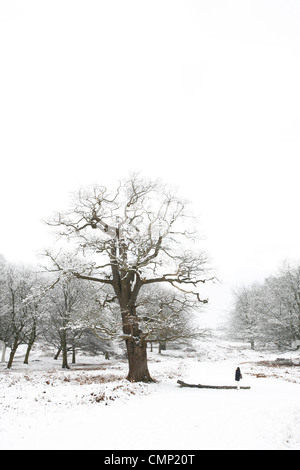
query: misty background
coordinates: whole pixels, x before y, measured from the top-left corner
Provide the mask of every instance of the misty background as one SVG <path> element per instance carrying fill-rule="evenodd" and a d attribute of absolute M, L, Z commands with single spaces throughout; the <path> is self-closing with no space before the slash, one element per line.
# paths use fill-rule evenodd
<path fill-rule="evenodd" d="M 42 220 L 67 207 L 70 193 L 79 187 L 95 183 L 110 186 L 133 171 L 139 171 L 144 177 L 158 178 L 178 188 L 179 194 L 193 202 L 194 210 L 199 219 L 204 248 L 210 255 L 220 283 L 208 288 L 212 318 L 216 318 L 230 307 L 232 288 L 262 279 L 274 272 L 284 259 L 299 259 L 299 232 L 300 68 L 300 4 L 295 0 L 111 0 L 50 0 L 0 0 L 0 133 L 1 177 L 0 188 L 1 210 L 0 252 L 8 261 L 36 263 L 38 253 L 52 244 L 52 238 Z"/>

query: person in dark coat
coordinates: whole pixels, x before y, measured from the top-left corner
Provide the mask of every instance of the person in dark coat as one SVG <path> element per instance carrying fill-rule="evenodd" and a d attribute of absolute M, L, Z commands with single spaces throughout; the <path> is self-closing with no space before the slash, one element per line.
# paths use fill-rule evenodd
<path fill-rule="evenodd" d="M 238 390 L 240 387 L 240 381 L 242 378 L 242 376 L 240 368 L 239 367 L 236 369 L 235 376 L 235 381 L 238 382 Z"/>

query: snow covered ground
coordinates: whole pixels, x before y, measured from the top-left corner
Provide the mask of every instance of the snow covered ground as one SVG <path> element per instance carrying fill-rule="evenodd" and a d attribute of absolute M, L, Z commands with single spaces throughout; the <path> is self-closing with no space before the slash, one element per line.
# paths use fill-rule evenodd
<path fill-rule="evenodd" d="M 300 367 L 271 366 L 262 361 L 273 361 L 277 356 L 255 353 L 250 351 L 213 347 L 205 351 L 187 352 L 165 352 L 163 356 L 158 356 L 157 352 L 149 353 L 149 366 L 153 377 L 158 381 L 154 384 L 132 384 L 123 379 L 128 369 L 126 362 L 118 360 L 105 361 L 103 357 L 97 358 L 80 357 L 76 366 L 69 371 L 61 371 L 59 361 L 33 354 L 30 366 L 24 366 L 20 358 L 11 371 L 7 371 L 4 365 L 0 364 L 0 449 L 41 449 L 166 450 L 239 449 L 300 449 Z M 251 385 L 251 390 L 213 390 L 180 388 L 176 382 L 179 378 L 189 383 L 232 385 L 235 369 L 239 364 L 244 376 L 243 385 Z"/>

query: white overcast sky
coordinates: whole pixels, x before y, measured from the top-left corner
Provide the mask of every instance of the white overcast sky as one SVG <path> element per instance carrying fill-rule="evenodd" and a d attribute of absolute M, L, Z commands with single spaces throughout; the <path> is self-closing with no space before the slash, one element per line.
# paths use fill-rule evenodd
<path fill-rule="evenodd" d="M 49 243 L 48 232 L 40 220 L 66 207 L 69 193 L 80 186 L 96 182 L 105 185 L 127 176 L 130 171 L 140 170 L 143 176 L 161 177 L 165 182 L 177 185 L 180 193 L 193 201 L 205 238 L 203 245 L 210 253 L 222 284 L 213 295 L 216 309 L 226 307 L 229 293 L 235 286 L 261 279 L 275 271 L 284 258 L 300 259 L 300 210 L 299 206 L 300 126 L 300 0 L 0 0 L 0 99 L 1 213 L 0 252 L 10 261 L 30 262 Z"/>

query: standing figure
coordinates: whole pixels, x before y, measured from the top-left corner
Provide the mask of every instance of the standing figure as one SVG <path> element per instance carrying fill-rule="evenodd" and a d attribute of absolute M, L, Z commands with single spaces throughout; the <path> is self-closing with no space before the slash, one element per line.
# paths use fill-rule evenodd
<path fill-rule="evenodd" d="M 238 384 L 237 383 L 237 388 L 240 389 L 240 381 L 242 378 L 242 374 L 240 369 L 239 366 L 236 370 L 235 375 L 235 380 Z"/>

